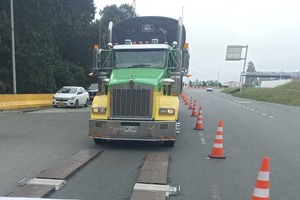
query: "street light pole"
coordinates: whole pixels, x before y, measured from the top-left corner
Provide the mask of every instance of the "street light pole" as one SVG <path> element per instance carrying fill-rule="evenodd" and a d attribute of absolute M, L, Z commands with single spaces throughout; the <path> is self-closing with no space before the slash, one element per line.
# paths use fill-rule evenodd
<path fill-rule="evenodd" d="M 242 91 L 244 82 L 245 69 L 246 65 L 247 53 L 248 49 L 248 45 L 244 46 L 246 49 L 244 61 L 243 71 L 241 75 L 241 80 L 240 81 L 241 83 L 240 87 L 240 91 Z"/>
<path fill-rule="evenodd" d="M 218 75 L 217 84 L 218 84 L 217 86 L 219 89 L 219 80 L 220 72 L 221 68 L 220 67 L 218 71 Z"/>
<path fill-rule="evenodd" d="M 15 46 L 14 29 L 14 17 L 13 12 L 14 14 L 13 9 L 13 0 L 10 0 L 11 14 L 11 31 L 12 47 L 12 62 L 13 78 L 13 91 L 15 95 L 17 93 L 16 84 L 16 74 L 15 57 Z"/>

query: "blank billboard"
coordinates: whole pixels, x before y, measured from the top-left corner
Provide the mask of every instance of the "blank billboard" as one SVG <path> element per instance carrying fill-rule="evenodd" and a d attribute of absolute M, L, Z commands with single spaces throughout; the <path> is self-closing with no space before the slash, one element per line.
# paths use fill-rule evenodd
<path fill-rule="evenodd" d="M 241 54 L 242 54 L 242 50 L 243 46 L 241 45 L 228 45 L 227 48 L 226 56 L 226 60 L 231 61 L 238 61 L 243 59 Z"/>

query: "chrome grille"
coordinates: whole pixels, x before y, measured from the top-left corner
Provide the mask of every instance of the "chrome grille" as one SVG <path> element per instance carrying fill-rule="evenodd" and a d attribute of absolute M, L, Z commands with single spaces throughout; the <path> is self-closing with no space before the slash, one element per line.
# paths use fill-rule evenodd
<path fill-rule="evenodd" d="M 111 90 L 111 118 L 119 119 L 120 118 L 130 118 L 134 119 L 138 118 L 139 119 L 143 118 L 147 119 L 152 118 L 152 89 L 145 85 L 143 86 L 140 85 L 133 88 L 129 88 L 127 87 L 129 86 L 125 85 L 123 87 L 113 88 Z"/>

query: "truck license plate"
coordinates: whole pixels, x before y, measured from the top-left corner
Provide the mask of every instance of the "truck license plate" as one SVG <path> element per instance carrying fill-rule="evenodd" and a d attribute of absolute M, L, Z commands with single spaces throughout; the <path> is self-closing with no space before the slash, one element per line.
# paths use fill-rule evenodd
<path fill-rule="evenodd" d="M 136 133 L 137 131 L 137 126 L 123 126 L 123 129 L 125 133 Z"/>

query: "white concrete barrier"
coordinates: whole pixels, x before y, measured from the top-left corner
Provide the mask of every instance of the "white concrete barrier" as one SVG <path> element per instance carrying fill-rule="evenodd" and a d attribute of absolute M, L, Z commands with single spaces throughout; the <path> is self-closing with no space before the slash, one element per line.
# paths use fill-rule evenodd
<path fill-rule="evenodd" d="M 275 88 L 275 87 L 283 85 L 288 83 L 292 81 L 291 79 L 283 79 L 279 80 L 265 81 L 263 81 L 261 83 L 261 88 Z"/>

